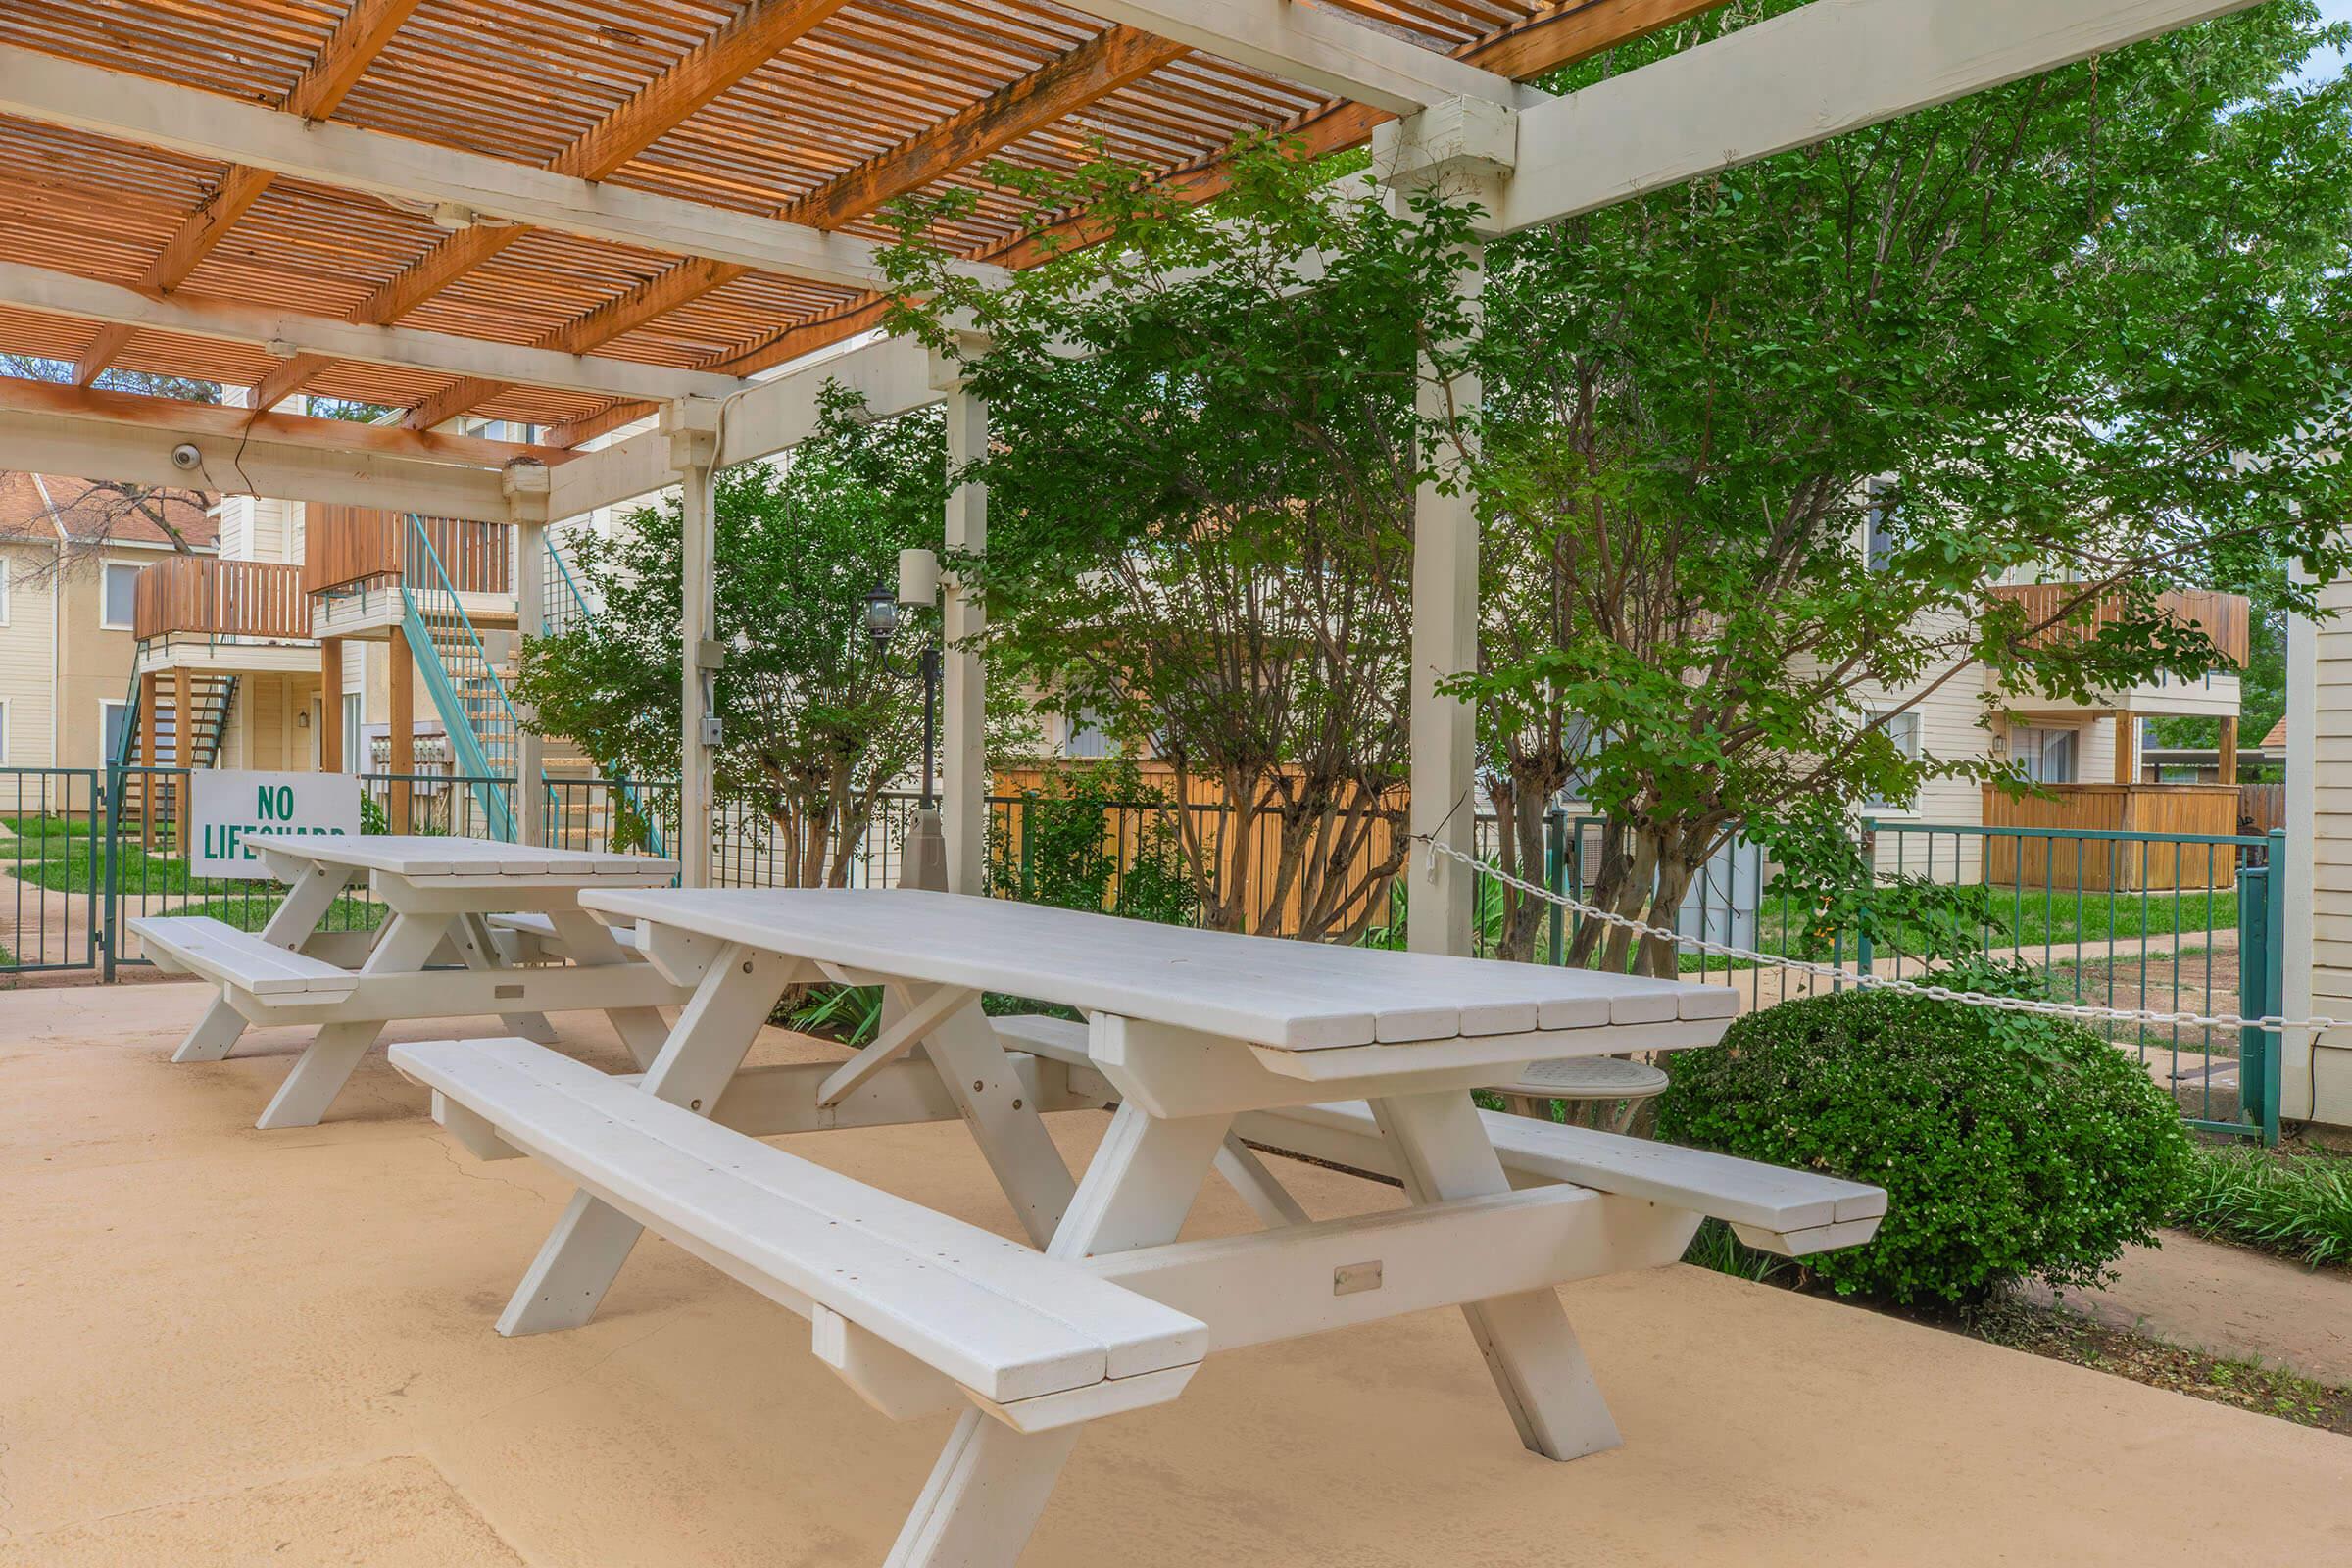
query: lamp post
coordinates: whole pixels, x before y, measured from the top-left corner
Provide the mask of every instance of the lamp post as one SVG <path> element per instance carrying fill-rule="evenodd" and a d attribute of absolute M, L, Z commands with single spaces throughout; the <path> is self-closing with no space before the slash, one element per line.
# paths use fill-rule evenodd
<path fill-rule="evenodd" d="M 938 698 L 943 662 L 936 635 L 917 656 L 916 672 L 923 694 L 923 751 L 920 806 L 925 811 L 935 808 L 934 774 Z M 898 591 L 888 584 L 879 584 L 865 596 L 863 623 L 881 668 L 894 674 L 887 648 L 898 627 L 900 601 Z"/>

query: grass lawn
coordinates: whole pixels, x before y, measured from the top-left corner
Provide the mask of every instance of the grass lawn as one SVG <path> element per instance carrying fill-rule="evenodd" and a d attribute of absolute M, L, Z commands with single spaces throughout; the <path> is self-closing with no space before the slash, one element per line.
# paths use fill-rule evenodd
<path fill-rule="evenodd" d="M 2238 922 L 2238 899 L 2234 890 L 2196 890 L 2172 893 L 2110 893 L 2094 890 L 1984 887 L 1974 890 L 1982 897 L 1980 928 L 1988 948 L 2032 949 L 2151 937 L 2235 933 Z M 1757 918 L 1762 952 L 1794 955 L 1808 910 L 1787 894 L 1767 893 Z M 1874 950 L 1881 955 L 1917 951 L 1922 944 L 1916 931 L 1900 926 L 1874 934 Z M 1845 957 L 1853 957 L 1850 932 L 1845 945 Z"/>
<path fill-rule="evenodd" d="M 161 843 L 153 852 L 137 844 L 134 831 L 119 838 L 117 849 L 117 887 L 126 916 L 170 913 L 210 915 L 243 930 L 259 930 L 274 911 L 283 892 L 274 882 L 189 877 L 184 860 Z M 94 844 L 88 826 L 55 818 L 22 817 L 7 820 L 16 837 L 0 837 L 0 867 L 24 883 L 53 891 L 86 895 L 97 889 L 104 870 L 103 836 Z M 348 895 L 335 900 L 323 924 L 326 930 L 372 930 L 382 922 L 386 912 L 381 906 Z"/>

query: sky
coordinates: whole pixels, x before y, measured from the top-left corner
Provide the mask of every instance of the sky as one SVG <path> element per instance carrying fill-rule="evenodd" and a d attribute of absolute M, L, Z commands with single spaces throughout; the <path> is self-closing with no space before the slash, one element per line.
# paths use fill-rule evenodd
<path fill-rule="evenodd" d="M 2347 61 L 2342 51 L 2317 53 L 2307 64 L 2304 74 L 2305 80 L 2324 80 L 2339 74 L 2346 69 Z M 2325 19 L 2330 22 L 2352 22 L 2352 0 L 2319 0 L 2319 8 Z"/>

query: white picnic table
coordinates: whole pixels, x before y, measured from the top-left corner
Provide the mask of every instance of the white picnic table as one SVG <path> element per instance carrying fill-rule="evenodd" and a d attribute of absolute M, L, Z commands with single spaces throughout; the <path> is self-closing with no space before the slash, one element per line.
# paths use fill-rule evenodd
<path fill-rule="evenodd" d="M 1559 1460 L 1613 1446 L 1620 1440 L 1553 1287 L 1575 1278 L 1675 1261 L 1705 1213 L 1721 1214 L 1756 1243 L 1798 1253 L 1866 1239 L 1886 1204 L 1876 1188 L 1475 1108 L 1469 1091 L 1537 1060 L 1700 1046 L 1719 1039 L 1737 1004 L 1728 988 L 1208 933 L 1026 905 L 910 890 L 643 890 L 584 892 L 581 906 L 633 930 L 650 962 L 696 992 L 643 1076 L 612 1078 L 519 1039 L 395 1046 L 394 1065 L 434 1091 L 435 1117 L 478 1155 L 538 1157 L 579 1187 L 497 1325 L 508 1336 L 579 1326 L 592 1315 L 645 1227 L 810 1319 L 813 1350 L 872 1406 L 898 1418 L 956 1408 L 961 1415 L 888 1561 L 895 1568 L 1009 1563 L 1016 1559 L 1085 1421 L 1175 1397 L 1206 1353 L 1447 1305 L 1461 1306 L 1525 1446 Z M 770 1134 L 942 1119 L 965 1121 L 1036 1250 L 1019 1246 L 755 1141 Z M 787 986 L 822 980 L 885 986 L 886 1021 L 877 1039 L 843 1062 L 744 1068 L 746 1052 Z M 1407 1208 L 1313 1222 L 1250 1147 L 1255 1144 L 1397 1176 Z M 1246 1236 L 1179 1244 L 1178 1231 L 1212 1168 L 1235 1185 L 1268 1228 Z M 1116 1103 L 1111 1123 L 1081 1178 L 1066 1168 L 1040 1113 Z M 983 1015 L 984 989 L 1080 1009 L 1088 1021 Z"/>
<path fill-rule="evenodd" d="M 207 916 L 147 916 L 129 922 L 158 967 L 214 980 L 221 990 L 173 1054 L 176 1063 L 225 1058 L 250 1023 L 320 1026 L 256 1125 L 268 1129 L 316 1125 L 388 1021 L 496 1014 L 531 1039 L 553 1040 L 547 1011 L 604 1010 L 642 1065 L 650 1063 L 668 1028 L 658 1007 L 682 1004 L 691 992 L 645 963 L 578 902 L 590 890 L 665 886 L 677 876 L 676 861 L 634 856 L 423 835 L 264 835 L 243 841 L 288 891 L 261 932 L 248 933 Z M 320 930 L 337 898 L 362 882 L 390 911 L 374 933 Z M 427 970 L 436 963 L 464 966 L 464 973 Z"/>

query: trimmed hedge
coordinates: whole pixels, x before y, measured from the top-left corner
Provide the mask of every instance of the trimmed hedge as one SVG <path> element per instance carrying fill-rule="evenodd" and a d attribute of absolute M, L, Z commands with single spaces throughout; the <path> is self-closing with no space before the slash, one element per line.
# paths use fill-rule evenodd
<path fill-rule="evenodd" d="M 2192 1151 L 2176 1106 L 2131 1055 L 2076 1025 L 1887 992 L 1848 992 L 1782 1004 L 1735 1021 L 1721 1046 L 1675 1054 L 1672 1086 L 1658 1101 L 1658 1137 L 1785 1166 L 1822 1171 L 1886 1188 L 1890 1211 L 1873 1243 L 1805 1260 L 1815 1275 L 1840 1293 L 1904 1303 L 1974 1304 L 2024 1279 L 2074 1289 L 2099 1284 L 2126 1245 L 2150 1244 L 2183 1190 Z"/>

